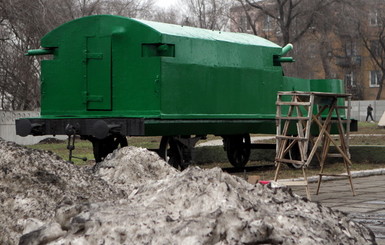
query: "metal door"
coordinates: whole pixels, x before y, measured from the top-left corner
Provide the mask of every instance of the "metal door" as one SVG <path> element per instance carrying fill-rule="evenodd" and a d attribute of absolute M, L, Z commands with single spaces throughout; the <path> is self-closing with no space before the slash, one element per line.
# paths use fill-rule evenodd
<path fill-rule="evenodd" d="M 87 110 L 112 110 L 112 99 L 111 54 L 111 37 L 109 36 L 98 37 L 97 35 L 92 37 L 87 37 L 86 40 L 85 61 L 86 67 L 86 98 Z"/>

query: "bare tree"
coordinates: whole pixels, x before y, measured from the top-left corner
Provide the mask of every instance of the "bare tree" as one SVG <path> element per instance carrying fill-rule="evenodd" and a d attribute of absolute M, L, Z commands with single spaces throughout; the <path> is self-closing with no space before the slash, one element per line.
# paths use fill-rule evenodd
<path fill-rule="evenodd" d="M 351 25 L 353 17 L 350 13 L 354 11 L 354 7 L 347 1 L 334 1 L 325 6 L 324 6 L 322 11 L 318 11 L 314 13 L 314 18 L 312 26 L 308 32 L 312 37 L 311 39 L 317 48 L 313 50 L 316 54 L 318 51 L 318 57 L 323 68 L 324 78 L 328 79 L 335 78 L 336 72 L 334 64 L 336 63 L 336 57 L 345 57 L 352 56 L 355 51 L 350 48 L 350 54 L 346 53 L 348 49 L 344 46 L 349 40 L 353 40 L 356 35 L 356 31 L 351 28 L 345 28 Z M 351 64 L 346 64 L 343 66 L 348 66 Z"/>
<path fill-rule="evenodd" d="M 154 13 L 151 19 L 159 22 L 173 24 L 180 24 L 182 21 L 182 15 L 175 6 L 170 8 L 166 9 L 160 9 L 154 12 Z"/>
<path fill-rule="evenodd" d="M 347 12 L 351 10 L 350 1 L 344 0 L 266 0 L 259 1 L 252 0 L 237 0 L 238 4 L 237 11 L 241 8 L 244 14 L 232 19 L 242 23 L 244 30 L 246 25 L 243 21 L 247 21 L 247 32 L 267 38 L 282 45 L 289 43 L 295 44 L 295 48 L 291 54 L 298 61 L 294 64 L 284 65 L 286 71 L 289 75 L 307 78 L 336 78 L 337 70 L 335 66 L 335 56 L 341 52 L 336 44 L 342 42 L 341 38 L 346 36 L 345 31 L 351 20 Z"/>
<path fill-rule="evenodd" d="M 154 0 L 77 0 L 0 0 L 0 103 L 0 109 L 23 110 L 37 109 L 40 106 L 39 97 L 40 92 L 39 63 L 40 58 L 23 56 L 26 50 L 39 47 L 41 37 L 58 26 L 73 19 L 85 16 L 97 14 L 116 14 L 144 18 L 152 16 L 151 8 Z"/>
<path fill-rule="evenodd" d="M 39 1 L 38 4 L 32 4 L 25 0 L 14 1 L 4 0 L 0 4 L 0 8 L 4 19 L 1 26 L 2 32 L 7 34 L 6 38 L 3 38 L 0 44 L 1 52 L 1 65 L 2 72 L 1 83 L 3 84 L 1 93 L 2 95 L 2 108 L 5 109 L 21 110 L 26 109 L 33 109 L 39 107 L 38 96 L 39 85 L 36 64 L 32 59 L 23 57 L 24 51 L 32 47 L 38 47 L 39 43 L 39 38 L 50 28 L 48 22 L 43 20 L 47 9 L 43 2 Z"/>
<path fill-rule="evenodd" d="M 266 0 L 262 1 L 252 0 L 237 0 L 242 6 L 249 5 L 249 8 L 243 8 L 247 12 L 245 16 L 251 16 L 250 12 L 259 11 L 266 19 L 265 24 L 275 25 L 280 33 L 281 37 L 280 44 L 295 43 L 303 37 L 303 35 L 311 29 L 318 14 L 323 11 L 332 4 L 341 0 Z M 255 23 L 249 22 L 253 19 L 248 17 L 248 22 L 252 25 Z M 256 16 L 262 16 L 260 14 Z"/>
<path fill-rule="evenodd" d="M 133 18 L 137 18 L 150 19 L 153 15 L 153 10 L 154 0 L 103 0 L 102 6 L 101 13 L 106 14 L 111 14 L 120 15 Z"/>
<path fill-rule="evenodd" d="M 385 26 L 385 19 L 382 17 L 380 21 L 382 23 L 384 23 L 380 25 L 378 30 L 376 31 L 375 36 L 367 35 L 360 28 L 360 35 L 362 40 L 365 48 L 369 53 L 372 60 L 374 64 L 378 69 L 378 71 L 372 71 L 371 77 L 374 86 L 378 86 L 378 91 L 376 96 L 376 100 L 380 100 L 383 88 L 385 78 L 384 73 L 385 75 Z"/>
<path fill-rule="evenodd" d="M 359 33 L 355 23 L 358 21 L 367 23 L 367 14 L 364 10 L 363 6 L 367 5 L 367 1 L 355 0 L 357 1 L 344 1 L 336 2 L 329 7 L 327 12 L 323 13 L 322 19 L 324 23 L 323 29 L 317 26 L 317 31 L 323 30 L 323 33 L 329 32 L 327 43 L 331 43 L 332 49 L 328 49 L 328 57 L 333 57 L 333 62 L 329 62 L 329 66 L 332 63 L 337 65 L 340 72 L 343 72 L 342 77 L 338 77 L 345 80 L 345 86 L 346 92 L 353 94 L 353 99 L 362 99 L 364 95 L 364 88 L 363 83 L 357 82 L 363 80 L 364 78 L 362 59 L 362 48 L 361 41 L 359 37 Z"/>
<path fill-rule="evenodd" d="M 252 11 L 252 7 L 243 0 L 237 0 L 231 8 L 229 14 L 229 18 L 231 22 L 232 31 L 242 32 L 246 33 L 251 31 L 254 35 L 263 36 L 263 34 L 259 33 L 258 29 L 257 28 L 257 24 L 260 20 L 262 15 L 258 15 L 255 11 Z M 242 15 L 245 14 L 245 16 Z M 236 13 L 238 14 L 233 14 Z"/>
<path fill-rule="evenodd" d="M 190 25 L 202 28 L 213 30 L 222 30 L 226 28 L 228 21 L 228 14 L 230 7 L 232 4 L 231 0 L 187 0 L 187 4 L 186 4 L 188 11 L 186 11 L 186 15 L 185 20 L 183 24 Z"/>
<path fill-rule="evenodd" d="M 372 62 L 375 70 L 370 71 L 370 82 L 371 86 L 378 87 L 376 96 L 376 100 L 382 99 L 382 91 L 384 87 L 385 75 L 385 16 L 383 7 L 379 9 L 378 6 L 385 6 L 382 4 L 375 4 L 379 0 L 374 0 L 369 3 L 367 2 L 361 2 L 357 3 L 360 7 L 356 13 L 356 17 L 361 16 L 370 17 L 366 19 L 361 18 L 357 18 L 355 26 L 357 27 L 359 38 L 362 42 L 365 49 L 367 51 Z M 370 21 L 367 25 L 364 21 Z"/>

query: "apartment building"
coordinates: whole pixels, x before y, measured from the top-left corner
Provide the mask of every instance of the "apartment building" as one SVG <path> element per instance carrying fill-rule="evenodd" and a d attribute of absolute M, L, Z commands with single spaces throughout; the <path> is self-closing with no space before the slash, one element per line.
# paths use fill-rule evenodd
<path fill-rule="evenodd" d="M 383 71 L 385 70 L 385 30 L 384 26 L 385 12 L 385 0 L 368 0 L 363 2 L 357 1 L 355 7 L 350 5 L 349 9 L 337 8 L 324 14 L 328 23 L 320 23 L 316 18 L 306 31 L 294 44 L 294 49 L 290 55 L 296 59 L 296 64 L 285 67 L 289 75 L 297 76 L 305 78 L 337 78 L 345 81 L 346 91 L 353 94 L 354 99 L 363 100 L 385 99 L 385 89 L 381 84 Z M 239 5 L 231 9 L 232 24 L 231 31 L 251 33 L 266 38 L 283 46 L 283 34 L 275 18 L 271 17 L 261 10 Z M 273 0 L 260 1 L 265 10 L 273 11 L 277 1 Z M 298 33 L 306 23 L 299 23 L 302 19 L 298 19 Z M 296 32 L 294 25 L 290 32 Z M 379 98 L 379 90 L 381 90 Z"/>

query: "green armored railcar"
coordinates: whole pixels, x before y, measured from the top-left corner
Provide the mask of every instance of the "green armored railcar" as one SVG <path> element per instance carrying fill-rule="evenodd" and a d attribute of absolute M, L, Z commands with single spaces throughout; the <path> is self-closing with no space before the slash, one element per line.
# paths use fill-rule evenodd
<path fill-rule="evenodd" d="M 342 81 L 336 80 L 308 80 L 284 77 L 281 62 L 291 61 L 290 57 L 282 57 L 290 50 L 291 46 L 282 47 L 267 40 L 253 35 L 206 30 L 188 27 L 132 19 L 123 17 L 102 15 L 85 17 L 63 24 L 43 37 L 41 41 L 42 49 L 28 51 L 28 55 L 51 55 L 52 59 L 41 61 L 41 117 L 17 120 L 17 134 L 24 136 L 29 134 L 38 135 L 54 134 L 80 135 L 93 143 L 96 160 L 100 161 L 120 144 L 126 145 L 126 136 L 147 136 L 151 135 L 164 136 L 159 151 L 160 155 L 166 158 L 168 146 L 174 162 L 183 162 L 190 157 L 185 155 L 202 135 L 213 134 L 223 136 L 225 143 L 225 148 L 233 165 L 242 166 L 248 161 L 250 133 L 275 133 L 275 102 L 278 91 L 310 91 L 343 93 Z"/>

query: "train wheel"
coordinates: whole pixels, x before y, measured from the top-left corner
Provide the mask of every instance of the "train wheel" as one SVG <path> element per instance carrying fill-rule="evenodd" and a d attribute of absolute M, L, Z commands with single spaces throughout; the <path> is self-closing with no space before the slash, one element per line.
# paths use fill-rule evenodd
<path fill-rule="evenodd" d="M 119 134 L 115 135 L 111 135 L 103 139 L 98 139 L 93 137 L 89 139 L 92 143 L 93 147 L 93 151 L 96 163 L 103 161 L 105 157 L 119 147 L 124 147 L 128 145 L 127 139 L 126 136 Z"/>
<path fill-rule="evenodd" d="M 172 136 L 162 136 L 160 144 L 158 153 L 161 158 L 162 158 L 168 163 L 172 166 L 178 169 L 183 160 L 183 158 L 180 150 L 177 143 Z"/>
<path fill-rule="evenodd" d="M 243 134 L 245 135 L 240 135 L 228 136 L 224 137 L 225 150 L 227 151 L 227 156 L 229 161 L 234 167 L 239 168 L 243 168 L 247 163 L 249 161 L 251 149 L 250 144 L 251 146 L 250 135 L 248 134 Z"/>

